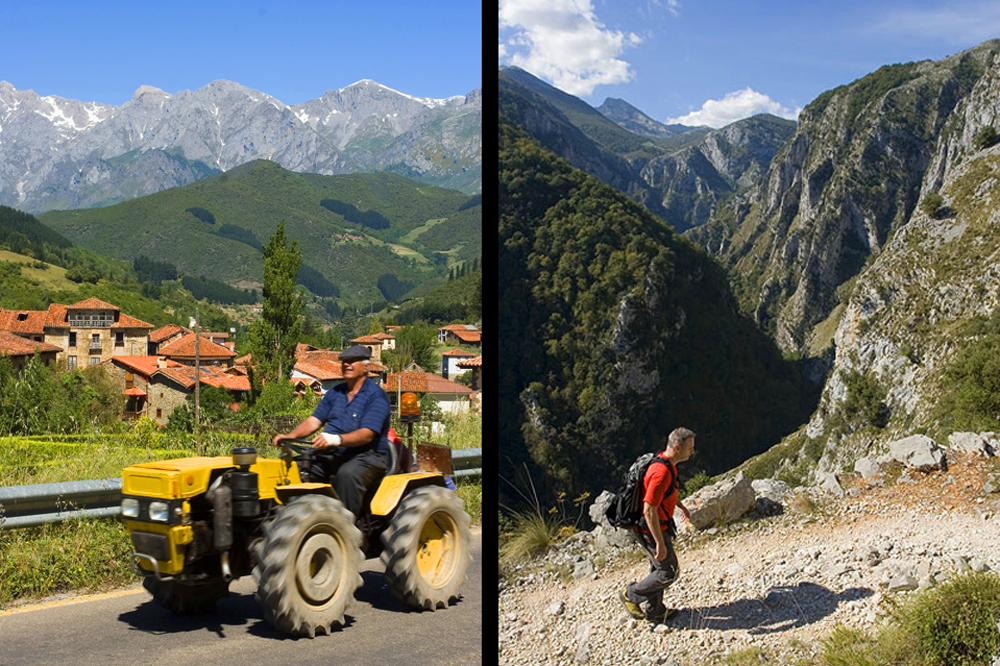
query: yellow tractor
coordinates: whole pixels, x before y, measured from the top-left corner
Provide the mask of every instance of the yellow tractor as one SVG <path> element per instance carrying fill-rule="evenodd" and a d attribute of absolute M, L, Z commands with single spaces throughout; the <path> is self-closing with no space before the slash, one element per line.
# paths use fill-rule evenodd
<path fill-rule="evenodd" d="M 313 449 L 309 440 L 284 439 L 280 459 L 258 459 L 254 448 L 233 448 L 232 457 L 194 457 L 133 465 L 123 470 L 122 515 L 135 548 L 134 563 L 155 603 L 177 613 L 211 612 L 234 578 L 252 574 L 258 587 L 255 597 L 270 624 L 295 637 L 329 633 L 334 622 L 343 625 L 345 609 L 362 581 L 359 570 L 363 559 L 381 556 L 388 584 L 394 596 L 409 607 L 430 610 L 445 607 L 457 597 L 470 560 L 470 515 L 439 473 L 396 473 L 397 455 L 392 444 L 390 472 L 366 494 L 362 515 L 355 516 L 343 506 L 331 484 L 302 482 L 300 467 L 307 470 Z"/>

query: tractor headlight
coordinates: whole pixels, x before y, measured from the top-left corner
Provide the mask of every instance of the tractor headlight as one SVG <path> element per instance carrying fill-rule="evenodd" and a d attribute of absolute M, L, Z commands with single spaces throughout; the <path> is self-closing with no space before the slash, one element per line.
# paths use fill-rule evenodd
<path fill-rule="evenodd" d="M 168 518 L 168 514 L 169 508 L 167 502 L 154 501 L 149 504 L 149 516 L 152 521 L 166 522 Z"/>
<path fill-rule="evenodd" d="M 137 518 L 139 514 L 139 503 L 137 499 L 131 498 L 124 498 L 121 504 L 122 516 L 129 518 Z"/>

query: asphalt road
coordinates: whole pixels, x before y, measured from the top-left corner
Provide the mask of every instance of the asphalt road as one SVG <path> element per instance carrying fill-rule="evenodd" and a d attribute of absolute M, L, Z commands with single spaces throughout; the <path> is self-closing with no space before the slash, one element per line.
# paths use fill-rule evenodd
<path fill-rule="evenodd" d="M 140 586 L 107 594 L 44 603 L 0 613 L 0 666 L 62 664 L 219 666 L 265 664 L 305 666 L 312 664 L 392 664 L 396 666 L 456 666 L 482 663 L 482 534 L 477 528 L 473 535 L 473 557 L 462 590 L 463 596 L 447 608 L 431 612 L 411 612 L 394 599 L 384 581 L 380 560 L 367 560 L 361 570 L 364 582 L 347 611 L 345 626 L 316 639 L 287 637 L 267 624 L 253 597 L 255 586 L 251 575 L 231 583 L 229 596 L 219 601 L 214 615 L 178 617 L 152 603 L 150 595 Z"/>

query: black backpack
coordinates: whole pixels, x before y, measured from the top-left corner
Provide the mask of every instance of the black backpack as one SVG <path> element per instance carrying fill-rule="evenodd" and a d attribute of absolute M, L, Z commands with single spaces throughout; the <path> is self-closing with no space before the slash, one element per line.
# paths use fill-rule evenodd
<path fill-rule="evenodd" d="M 613 495 L 605 513 L 607 520 L 613 527 L 629 529 L 641 525 L 643 517 L 644 478 L 647 470 L 651 464 L 656 463 L 667 465 L 669 470 L 672 466 L 666 460 L 658 457 L 658 453 L 646 453 L 638 458 L 625 473 L 622 486 Z M 673 478 L 668 495 L 680 486 L 675 467 L 671 471 Z"/>

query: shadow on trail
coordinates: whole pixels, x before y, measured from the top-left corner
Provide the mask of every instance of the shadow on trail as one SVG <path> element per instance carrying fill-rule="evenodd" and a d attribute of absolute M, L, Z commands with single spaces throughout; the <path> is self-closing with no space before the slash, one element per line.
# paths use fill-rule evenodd
<path fill-rule="evenodd" d="M 811 582 L 802 582 L 796 585 L 772 587 L 764 598 L 738 600 L 725 604 L 707 607 L 684 608 L 674 617 L 669 620 L 668 625 L 676 628 L 727 630 L 741 629 L 753 634 L 768 634 L 781 632 L 808 625 L 824 618 L 835 612 L 839 604 L 872 596 L 873 590 L 866 588 L 851 588 L 838 593 Z"/>
<path fill-rule="evenodd" d="M 263 613 L 251 594 L 231 593 L 217 602 L 214 612 L 186 615 L 175 614 L 157 605 L 148 597 L 133 610 L 121 613 L 117 619 L 128 624 L 131 629 L 155 635 L 176 634 L 195 632 L 206 632 L 214 634 L 221 639 L 227 638 L 227 630 L 238 627 L 246 627 L 246 633 L 264 638 L 296 641 L 303 637 L 290 636 L 276 629 L 264 620 Z M 354 624 L 354 617 L 346 613 L 344 626 L 335 623 L 331 633 L 337 633 Z"/>

